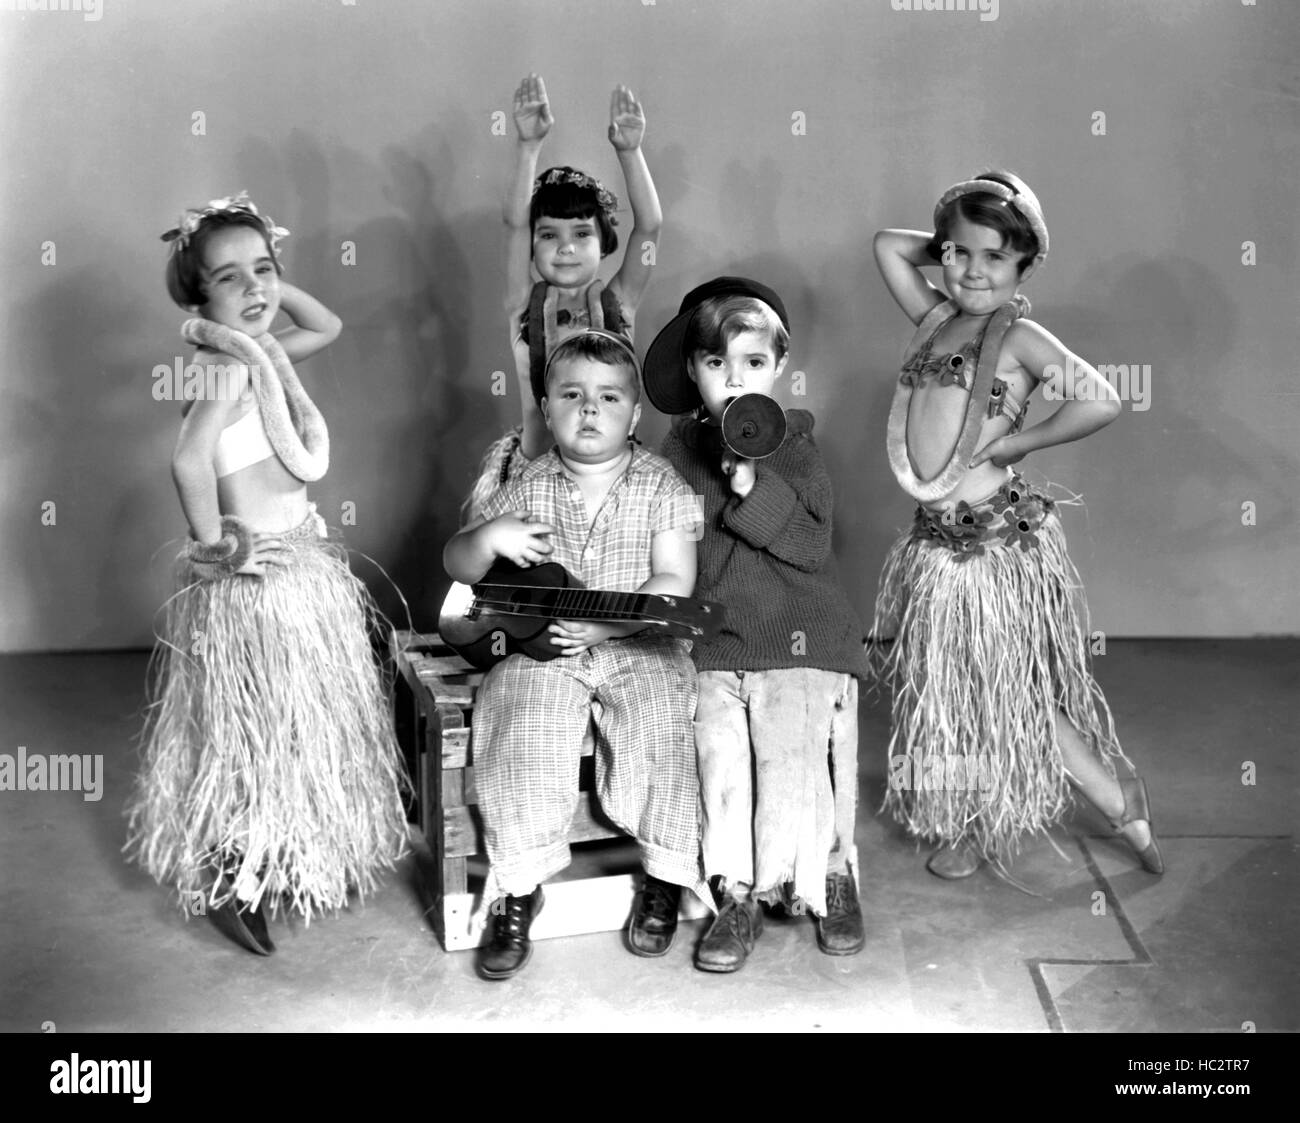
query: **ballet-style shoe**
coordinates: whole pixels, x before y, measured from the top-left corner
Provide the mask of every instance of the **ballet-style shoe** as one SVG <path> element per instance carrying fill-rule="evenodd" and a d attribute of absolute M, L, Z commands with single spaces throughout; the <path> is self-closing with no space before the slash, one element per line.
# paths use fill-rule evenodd
<path fill-rule="evenodd" d="M 210 911 L 210 919 L 223 933 L 249 951 L 262 956 L 269 956 L 275 952 L 275 946 L 270 937 L 264 910 L 260 901 L 255 907 L 248 901 L 239 898 L 235 893 L 239 860 L 235 854 L 222 855 L 218 868 L 218 876 L 223 890 L 229 890 L 229 895 L 222 905 Z"/>
<path fill-rule="evenodd" d="M 228 910 L 237 942 L 257 955 L 268 956 L 274 953 L 275 947 L 270 937 L 264 912 L 260 903 L 254 908 L 249 902 L 233 897 L 226 905 L 222 906 L 223 910 Z"/>
<path fill-rule="evenodd" d="M 1136 776 L 1119 780 L 1125 804 L 1124 814 L 1120 820 L 1107 819 L 1116 835 L 1122 837 L 1122 828 L 1130 823 L 1143 820 L 1147 822 L 1150 834 L 1150 840 L 1147 846 L 1140 850 L 1129 841 L 1129 844 L 1137 854 L 1144 869 L 1156 875 L 1163 874 L 1165 868 L 1158 846 L 1150 811 L 1148 795 L 1144 779 Z"/>

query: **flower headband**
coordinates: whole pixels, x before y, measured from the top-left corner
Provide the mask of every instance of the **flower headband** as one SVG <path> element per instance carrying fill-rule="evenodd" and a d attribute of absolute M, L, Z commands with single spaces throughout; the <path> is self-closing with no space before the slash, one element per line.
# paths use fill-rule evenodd
<path fill-rule="evenodd" d="M 1010 188 L 998 181 L 977 178 L 953 185 L 944 192 L 935 207 L 934 220 L 937 228 L 940 213 L 947 205 L 959 197 L 970 193 L 984 193 L 994 195 L 1021 214 L 1029 224 L 1038 242 L 1039 250 L 1035 259 L 1041 262 L 1047 255 L 1049 242 L 1047 229 L 1038 199 L 1027 186 L 1019 190 Z"/>
<path fill-rule="evenodd" d="M 563 167 L 556 167 L 548 170 L 535 181 L 532 194 L 536 195 L 542 186 L 569 184 L 594 191 L 599 207 L 605 214 L 612 226 L 617 226 L 617 221 L 613 213 L 618 209 L 619 203 L 618 198 L 597 179 L 575 169 Z"/>
<path fill-rule="evenodd" d="M 289 235 L 290 231 L 274 224 L 269 216 L 261 214 L 256 206 L 250 199 L 246 191 L 241 191 L 237 195 L 211 200 L 201 209 L 188 209 L 181 215 L 178 226 L 161 235 L 161 240 L 172 243 L 172 252 L 178 252 L 188 248 L 190 238 L 199 228 L 205 219 L 223 213 L 242 213 L 251 215 L 259 221 L 264 228 L 273 254 L 278 256 L 277 244 L 280 239 Z"/>

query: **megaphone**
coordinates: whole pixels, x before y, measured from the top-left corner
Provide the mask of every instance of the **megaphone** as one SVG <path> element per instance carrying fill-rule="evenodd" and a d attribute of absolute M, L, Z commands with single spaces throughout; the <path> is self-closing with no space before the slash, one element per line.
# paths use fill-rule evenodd
<path fill-rule="evenodd" d="M 774 453 L 784 442 L 787 431 L 787 422 L 784 410 L 772 397 L 758 393 L 747 393 L 734 398 L 725 407 L 721 423 L 721 433 L 724 444 L 736 455 L 748 459 L 762 459 Z"/>

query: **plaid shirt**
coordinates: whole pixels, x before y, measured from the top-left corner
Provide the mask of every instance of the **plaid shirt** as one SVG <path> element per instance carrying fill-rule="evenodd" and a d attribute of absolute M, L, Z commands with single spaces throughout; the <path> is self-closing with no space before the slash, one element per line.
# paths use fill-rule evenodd
<path fill-rule="evenodd" d="M 636 445 L 626 472 L 616 480 L 590 527 L 585 499 L 554 448 L 533 462 L 489 498 L 481 514 L 489 520 L 514 510 L 527 510 L 532 517 L 556 528 L 550 539 L 553 551 L 548 560 L 562 565 L 589 588 L 625 592 L 635 591 L 652 576 L 651 546 L 654 536 L 665 531 L 700 527 L 703 522 L 698 499 L 667 460 Z"/>

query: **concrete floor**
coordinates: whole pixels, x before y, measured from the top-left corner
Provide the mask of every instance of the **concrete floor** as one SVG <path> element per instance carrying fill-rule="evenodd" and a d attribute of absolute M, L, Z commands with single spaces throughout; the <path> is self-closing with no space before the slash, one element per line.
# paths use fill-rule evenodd
<path fill-rule="evenodd" d="M 966 882 L 945 883 L 924 872 L 921 854 L 892 823 L 874 815 L 882 791 L 887 710 L 878 700 L 863 703 L 861 809 L 857 834 L 869 944 L 857 958 L 828 958 L 817 951 L 811 920 L 770 920 L 749 964 L 736 976 L 711 976 L 691 968 L 691 949 L 702 923 L 686 924 L 673 950 L 660 961 L 634 958 L 617 932 L 539 942 L 531 965 L 513 981 L 487 985 L 473 974 L 471 952 L 443 953 L 422 916 L 418 852 L 365 907 L 305 927 L 273 926 L 279 953 L 263 960 L 238 949 L 201 918 L 186 922 L 170 896 L 121 861 L 122 807 L 132 776 L 145 661 L 140 654 L 0 657 L 0 753 L 103 753 L 106 781 L 102 800 L 89 802 L 78 793 L 0 791 L 0 1031 L 185 1030 L 671 1029 L 1113 1031 L 1300 1030 L 1295 730 L 1300 726 L 1300 640 L 1249 641 L 1112 641 L 1096 665 L 1126 749 L 1147 777 L 1168 872 L 1154 879 L 1084 811 L 1053 836 L 1027 845 L 1013 873 L 1039 896 L 1022 893 L 984 870 Z M 1255 765 L 1256 784 L 1241 782 L 1246 761 Z"/>

